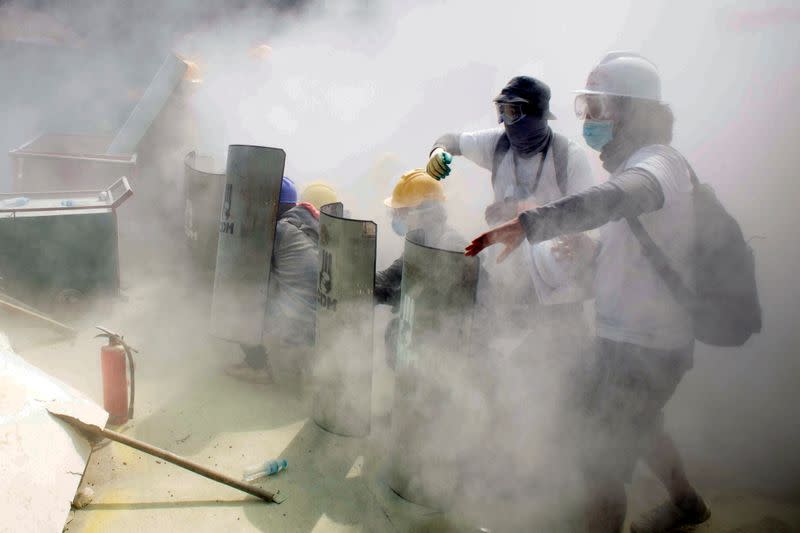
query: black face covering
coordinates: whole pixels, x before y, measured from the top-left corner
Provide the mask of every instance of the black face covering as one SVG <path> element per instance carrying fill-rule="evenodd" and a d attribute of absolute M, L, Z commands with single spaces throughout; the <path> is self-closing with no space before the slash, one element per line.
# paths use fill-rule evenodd
<path fill-rule="evenodd" d="M 547 144 L 551 135 L 551 131 L 546 118 L 537 118 L 530 116 L 526 116 L 511 125 L 505 125 L 505 130 L 511 145 L 515 152 L 525 157 L 530 157 L 543 150 Z"/>

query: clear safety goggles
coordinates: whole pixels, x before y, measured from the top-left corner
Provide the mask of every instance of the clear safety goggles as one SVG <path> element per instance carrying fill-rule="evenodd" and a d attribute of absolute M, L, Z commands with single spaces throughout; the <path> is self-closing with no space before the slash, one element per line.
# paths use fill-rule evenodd
<path fill-rule="evenodd" d="M 521 104 L 517 103 L 495 102 L 498 118 L 498 123 L 504 123 L 507 125 L 511 125 L 517 122 L 526 116 Z"/>
<path fill-rule="evenodd" d="M 595 120 L 606 120 L 611 119 L 611 109 L 610 100 L 606 95 L 584 94 L 580 94 L 575 99 L 575 111 L 576 117 L 580 120 L 588 119 Z"/>

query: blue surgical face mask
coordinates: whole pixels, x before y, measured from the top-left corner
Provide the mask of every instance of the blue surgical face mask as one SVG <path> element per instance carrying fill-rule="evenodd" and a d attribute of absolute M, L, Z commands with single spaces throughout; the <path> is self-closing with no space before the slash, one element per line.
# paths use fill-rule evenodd
<path fill-rule="evenodd" d="M 408 229 L 406 222 L 402 219 L 398 217 L 393 217 L 391 223 L 393 231 L 400 237 L 404 237 L 407 233 Z"/>
<path fill-rule="evenodd" d="M 601 151 L 606 144 L 612 140 L 613 136 L 613 121 L 609 120 L 601 120 L 585 119 L 583 127 L 583 136 L 587 144 L 596 151 Z"/>

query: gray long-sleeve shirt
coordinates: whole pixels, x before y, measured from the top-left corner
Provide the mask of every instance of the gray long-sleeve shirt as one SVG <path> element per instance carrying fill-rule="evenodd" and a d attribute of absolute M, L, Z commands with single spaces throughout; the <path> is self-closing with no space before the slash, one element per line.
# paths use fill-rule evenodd
<path fill-rule="evenodd" d="M 565 197 L 538 208 L 520 214 L 519 219 L 525 229 L 529 241 L 533 243 L 551 239 L 569 233 L 583 232 L 600 227 L 608 222 L 633 217 L 659 209 L 664 203 L 664 193 L 657 179 L 647 171 L 635 168 L 623 172 L 614 178 L 604 183 Z"/>
<path fill-rule="evenodd" d="M 604 338 L 662 350 L 684 349 L 693 342 L 691 318 L 643 253 L 642 246 L 629 227 L 626 218 L 637 217 L 687 286 L 694 287 L 694 274 L 692 256 L 694 221 L 693 187 L 687 163 L 681 154 L 667 145 L 651 145 L 639 149 L 626 160 L 607 182 L 524 213 L 518 216 L 530 242 L 537 242 L 561 235 L 600 227 L 600 248 L 595 263 L 594 286 L 597 336 Z"/>

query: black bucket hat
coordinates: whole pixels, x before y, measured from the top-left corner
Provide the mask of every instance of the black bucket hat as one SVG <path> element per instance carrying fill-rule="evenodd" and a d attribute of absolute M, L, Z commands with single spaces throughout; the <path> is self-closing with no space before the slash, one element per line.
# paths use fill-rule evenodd
<path fill-rule="evenodd" d="M 549 86 L 537 79 L 527 76 L 518 76 L 511 79 L 494 100 L 494 102 L 501 103 L 511 103 L 528 104 L 530 114 L 541 113 L 544 118 L 549 120 L 556 119 L 555 115 L 549 110 L 549 104 L 551 93 Z"/>

